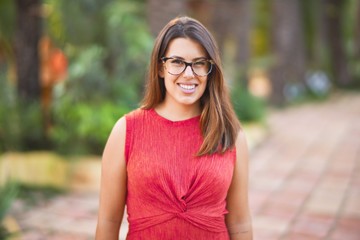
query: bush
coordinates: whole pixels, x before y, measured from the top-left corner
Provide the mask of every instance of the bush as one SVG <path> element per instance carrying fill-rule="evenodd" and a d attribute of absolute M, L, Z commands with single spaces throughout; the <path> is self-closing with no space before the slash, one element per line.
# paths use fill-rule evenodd
<path fill-rule="evenodd" d="M 45 3 L 47 12 L 44 24 L 44 33 L 52 39 L 53 44 L 62 49 L 67 58 L 68 66 L 66 79 L 60 80 L 54 89 L 51 110 L 51 121 L 47 118 L 48 114 L 41 111 L 40 102 L 32 104 L 19 102 L 17 98 L 16 83 L 8 81 L 6 74 L 8 68 L 0 65 L 0 151 L 21 151 L 52 148 L 58 152 L 70 154 L 74 153 L 85 154 L 91 153 L 100 154 L 104 146 L 109 133 L 116 120 L 131 109 L 136 107 L 142 92 L 147 68 L 154 40 L 149 31 L 145 13 L 146 3 L 141 0 L 131 1 L 127 0 L 115 1 L 110 0 L 98 1 L 70 1 L 47 0 Z M 52 126 L 48 129 L 49 121 Z"/>
<path fill-rule="evenodd" d="M 25 207 L 30 208 L 41 205 L 50 199 L 67 193 L 66 190 L 55 187 L 43 185 L 42 186 L 34 185 L 23 183 L 18 183 L 17 186 L 17 194 L 16 198 L 23 202 L 24 202 Z"/>
<path fill-rule="evenodd" d="M 107 139 L 112 128 L 117 120 L 126 113 L 129 112 L 129 108 L 123 105 L 106 102 L 89 104 L 83 103 L 73 103 L 67 100 L 65 100 L 54 107 L 54 114 L 55 124 L 51 131 L 50 137 L 54 143 L 55 150 L 61 153 L 68 154 L 101 154 Z"/>
<path fill-rule="evenodd" d="M 0 235 L 0 239 L 6 239 L 10 238 L 13 234 L 14 233 L 9 233 L 8 231 L 2 223 L 8 211 L 11 206 L 12 201 L 14 200 L 18 192 L 16 184 L 12 182 L 5 184 L 5 186 L 1 187 L 0 188 Z"/>
<path fill-rule="evenodd" d="M 261 121 L 265 117 L 266 107 L 265 102 L 261 99 L 254 96 L 247 90 L 245 86 L 239 85 L 235 85 L 231 92 L 231 98 L 234 109 L 238 117 L 241 122 L 256 122 Z"/>
<path fill-rule="evenodd" d="M 38 102 L 27 103 L 23 102 L 16 98 L 16 92 L 14 84 L 8 81 L 4 72 L 0 72 L 0 123 L 1 121 L 0 130 L 0 151 L 19 150 L 41 149 L 46 148 L 47 145 L 43 130 L 41 107 Z"/>
<path fill-rule="evenodd" d="M 50 137 L 54 145 L 55 150 L 61 153 L 72 154 L 101 154 L 109 134 L 115 122 L 124 114 L 137 107 L 143 88 L 146 71 L 153 43 L 153 39 L 149 32 L 144 10 L 146 6 L 144 1 L 101 1 L 97 2 L 81 1 L 72 2 L 51 0 L 50 2 L 59 8 L 60 12 L 54 11 L 49 16 L 50 20 L 61 19 L 63 34 L 63 39 L 57 38 L 55 33 L 53 37 L 64 44 L 64 50 L 69 62 L 69 66 L 66 80 L 56 86 L 54 90 L 54 96 L 52 110 L 53 126 L 50 132 Z M 54 33 L 52 25 L 48 24 L 49 32 Z"/>

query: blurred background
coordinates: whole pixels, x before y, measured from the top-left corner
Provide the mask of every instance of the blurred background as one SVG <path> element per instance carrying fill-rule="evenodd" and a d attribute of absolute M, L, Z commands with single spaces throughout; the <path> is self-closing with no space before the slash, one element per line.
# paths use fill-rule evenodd
<path fill-rule="evenodd" d="M 356 0 L 183 0 L 176 1 L 160 0 L 89 0 L 66 1 L 55 0 L 0 0 L 0 192 L 0 222 L 6 222 L 0 229 L 0 239 L 6 239 L 10 227 L 21 233 L 21 226 L 7 214 L 11 208 L 22 210 L 41 205 L 50 198 L 62 196 L 74 191 L 97 193 L 101 153 L 113 125 L 122 115 L 138 107 L 141 99 L 151 52 L 156 35 L 169 20 L 180 15 L 187 15 L 198 19 L 212 32 L 218 43 L 221 52 L 226 78 L 237 115 L 248 130 L 251 147 L 257 144 L 268 128 L 268 118 L 272 111 L 291 108 L 301 105 L 329 101 L 333 95 L 350 93 L 357 95 L 360 89 L 360 2 Z M 45 238 L 29 237 L 25 239 L 50 239 L 47 234 Z"/>

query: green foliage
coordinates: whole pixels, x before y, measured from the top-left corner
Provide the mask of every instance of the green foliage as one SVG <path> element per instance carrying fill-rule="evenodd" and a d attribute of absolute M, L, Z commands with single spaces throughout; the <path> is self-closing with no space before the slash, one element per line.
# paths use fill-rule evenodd
<path fill-rule="evenodd" d="M 61 11 L 58 10 L 61 8 L 61 1 L 57 0 L 43 0 L 43 10 L 48 21 L 44 21 L 45 28 L 45 32 L 53 39 L 57 41 L 55 42 L 58 44 L 65 42 L 65 28 L 62 19 Z"/>
<path fill-rule="evenodd" d="M 43 148 L 44 146 L 43 138 L 42 117 L 40 104 L 36 102 L 30 103 L 25 103 L 16 98 L 16 90 L 14 85 L 6 79 L 4 72 L 0 72 L 0 123 L 1 121 L 0 130 L 0 151 L 13 150 L 26 150 Z"/>
<path fill-rule="evenodd" d="M 17 98 L 15 83 L 8 81 L 6 74 L 7 69 L 2 68 L 0 74 L 0 145 L 0 151 L 7 151 L 12 150 L 19 151 L 52 147 L 56 150 L 63 153 L 91 153 L 100 154 L 113 125 L 123 114 L 138 106 L 142 90 L 153 41 L 148 29 L 145 17 L 145 2 L 141 0 L 134 1 L 126 0 L 106 0 L 102 1 L 92 0 L 66 1 L 56 0 L 43 0 L 45 32 L 51 37 L 57 46 L 62 48 L 68 60 L 68 77 L 54 88 L 51 111 L 52 125 L 47 137 L 50 142 L 41 142 L 44 138 L 43 114 L 39 103 L 21 103 Z M 8 9 L 9 14 L 0 16 L 1 21 L 0 26 L 0 40 L 13 38 L 14 5 L 12 1 L 6 0 L 1 2 L 0 13 Z M 0 47 L 4 48 L 5 44 L 0 41 Z"/>
<path fill-rule="evenodd" d="M 266 110 L 266 106 L 265 102 L 261 99 L 254 96 L 247 90 L 244 85 L 236 83 L 232 89 L 231 94 L 231 98 L 234 109 L 238 117 L 241 122 L 257 122 L 262 121 L 265 116 Z"/>
<path fill-rule="evenodd" d="M 116 104 L 109 102 L 101 102 L 101 104 L 88 104 L 81 102 L 74 104 L 68 100 L 64 100 L 54 107 L 54 118 L 57 120 L 51 132 L 51 138 L 55 145 L 56 151 L 67 154 L 82 154 L 86 153 L 101 154 L 104 146 L 111 130 L 116 121 L 123 115 L 129 111 L 129 108 L 123 105 Z"/>
<path fill-rule="evenodd" d="M 4 219 L 10 208 L 12 203 L 16 198 L 24 201 L 27 207 L 33 206 L 48 199 L 63 193 L 65 192 L 56 188 L 50 187 L 39 187 L 27 185 L 20 184 L 11 181 L 0 187 L 0 240 L 13 239 L 12 237 L 16 237 L 17 232 L 9 232 L 7 228 L 2 224 Z"/>
<path fill-rule="evenodd" d="M 62 194 L 66 193 L 65 190 L 64 190 L 57 188 L 46 186 L 34 186 L 26 184 L 18 184 L 17 189 L 17 198 L 25 202 L 26 207 L 30 207 L 38 205 L 43 202 L 59 195 Z"/>
<path fill-rule="evenodd" d="M 68 78 L 64 90 L 76 100 L 97 101 L 102 98 L 125 101 L 132 105 L 139 101 L 139 97 L 142 87 L 153 41 L 147 27 L 145 16 L 145 5 L 144 1 L 112 0 L 97 1 L 93 0 L 67 1 L 53 0 L 46 0 L 49 11 L 46 29 L 58 45 L 63 46 L 65 53 L 69 60 Z M 126 85 L 126 92 L 122 87 Z"/>
<path fill-rule="evenodd" d="M 263 57 L 269 53 L 270 47 L 270 43 L 268 40 L 270 37 L 270 29 L 271 23 L 270 19 L 271 13 L 271 2 L 259 0 L 255 0 L 254 3 L 255 14 L 254 19 L 254 27 L 251 33 L 251 46 L 253 54 L 255 58 Z"/>
<path fill-rule="evenodd" d="M 123 115 L 138 106 L 144 82 L 145 75 L 153 41 L 147 27 L 144 14 L 144 3 L 140 1 L 119 0 L 115 1 L 80 1 L 72 2 L 53 0 L 47 0 L 50 5 L 58 8 L 60 12 L 52 11 L 48 18 L 56 23 L 60 17 L 62 25 L 47 25 L 48 30 L 54 38 L 59 31 L 57 42 L 64 41 L 64 50 L 69 60 L 68 78 L 63 82 L 56 86 L 54 94 L 53 113 L 54 126 L 51 130 L 50 137 L 57 151 L 70 154 L 81 154 L 88 153 L 101 154 L 107 138 L 115 122 Z"/>
<path fill-rule="evenodd" d="M 13 40 L 15 21 L 15 8 L 13 2 L 15 1 L 11 0 L 1 0 L 0 3 L 0 57 L 3 53 L 7 58 L 12 58 L 13 50 L 11 44 L 12 40 Z"/>
<path fill-rule="evenodd" d="M 348 64 L 351 75 L 353 82 L 350 87 L 350 89 L 359 88 L 360 86 L 360 54 L 359 50 L 360 42 L 359 44 L 360 36 L 359 28 L 358 26 L 360 18 L 358 9 L 359 9 L 360 2 L 355 0 L 348 0 L 345 5 L 343 17 L 343 25 L 345 40 L 345 46 L 348 57 L 349 55 L 349 60 Z"/>
<path fill-rule="evenodd" d="M 8 231 L 2 223 L 5 216 L 9 210 L 11 206 L 12 201 L 14 200 L 17 195 L 18 191 L 17 185 L 12 182 L 10 182 L 5 185 L 0 187 L 0 235 L 0 239 L 8 239 L 11 235 L 12 237 L 12 233 L 9 233 Z"/>
<path fill-rule="evenodd" d="M 10 182 L 4 185 L 5 186 L 0 187 L 0 197 L 1 195 L 0 202 L 0 223 L 2 219 L 3 220 L 8 211 L 11 206 L 12 201 L 14 200 L 17 194 L 18 190 L 16 184 L 12 182 Z"/>
<path fill-rule="evenodd" d="M 15 124 L 15 119 L 17 115 L 15 108 L 15 102 L 16 102 L 14 94 L 14 90 L 8 82 L 4 72 L 2 70 L 0 73 L 0 123 L 1 121 L 0 130 L 0 152 L 16 146 L 20 140 L 19 137 L 20 132 L 18 128 L 17 124 Z"/>
<path fill-rule="evenodd" d="M 94 45 L 84 48 L 74 48 L 72 53 L 70 50 L 71 63 L 68 70 L 69 75 L 62 88 L 57 88 L 57 95 L 64 95 L 76 102 L 81 101 L 96 101 L 101 100 L 104 96 L 108 96 L 111 90 L 111 86 L 108 81 L 106 71 L 103 66 L 103 62 L 105 57 L 105 51 L 103 47 L 94 44 Z M 61 101 L 61 98 L 56 98 L 55 101 Z"/>

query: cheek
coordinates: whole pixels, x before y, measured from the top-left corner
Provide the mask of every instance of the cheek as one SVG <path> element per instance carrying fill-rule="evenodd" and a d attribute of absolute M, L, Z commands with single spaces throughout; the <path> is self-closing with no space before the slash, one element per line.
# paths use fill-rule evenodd
<path fill-rule="evenodd" d="M 165 88 L 167 89 L 171 89 L 175 87 L 174 83 L 176 79 L 177 78 L 173 78 L 175 77 L 171 75 L 172 76 L 169 76 L 165 74 L 164 78 L 163 82 L 164 81 Z"/>
<path fill-rule="evenodd" d="M 164 79 L 165 83 L 172 84 L 178 79 L 178 77 L 173 75 L 171 75 L 165 72 L 164 75 Z"/>
<path fill-rule="evenodd" d="M 208 82 L 207 78 L 206 78 L 203 80 L 202 80 L 201 84 L 202 82 L 202 86 L 205 90 L 206 89 Z"/>

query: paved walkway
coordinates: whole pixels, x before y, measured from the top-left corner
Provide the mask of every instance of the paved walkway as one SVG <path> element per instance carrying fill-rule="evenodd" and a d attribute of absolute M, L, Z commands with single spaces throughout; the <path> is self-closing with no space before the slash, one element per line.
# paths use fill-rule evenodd
<path fill-rule="evenodd" d="M 300 240 L 304 239 L 359 240 L 360 236 L 360 95 L 340 95 L 324 103 L 305 105 L 272 114 L 269 120 L 271 134 L 268 139 L 252 153 L 251 170 L 251 183 L 250 196 L 253 215 L 255 238 L 260 240 L 271 239 L 279 239 Z"/>
<path fill-rule="evenodd" d="M 251 152 L 250 173 L 250 199 L 253 216 L 254 240 L 307 240 L 318 239 L 341 240 L 351 240 L 360 239 L 360 94 L 338 94 L 325 102 L 307 104 L 271 113 L 269 119 L 269 136 Z M 96 215 L 98 202 L 96 194 L 71 193 L 67 195 L 57 197 L 34 208 L 29 209 L 19 202 L 15 203 L 13 213 L 24 231 L 21 239 L 28 240 L 53 239 L 70 240 L 93 239 L 96 223 Z M 125 237 L 127 225 L 125 223 L 121 233 L 121 240 Z"/>

